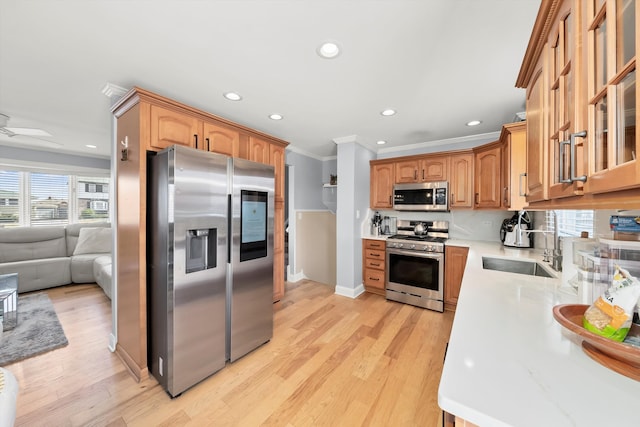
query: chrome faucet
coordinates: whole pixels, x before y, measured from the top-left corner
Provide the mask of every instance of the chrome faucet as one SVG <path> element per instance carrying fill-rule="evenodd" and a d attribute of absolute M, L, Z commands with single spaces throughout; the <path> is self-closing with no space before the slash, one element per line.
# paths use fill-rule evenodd
<path fill-rule="evenodd" d="M 558 272 L 562 271 L 562 258 L 563 260 L 561 245 L 561 240 L 559 234 L 559 227 L 558 223 L 557 214 L 555 210 L 551 210 L 554 220 L 554 247 L 552 255 L 552 268 Z"/>
<path fill-rule="evenodd" d="M 554 243 L 553 249 L 551 253 L 549 252 L 547 234 L 551 234 L 552 232 L 548 230 L 527 230 L 526 233 L 542 233 L 544 238 L 545 248 L 543 254 L 543 262 L 550 262 L 552 267 L 555 271 L 562 272 L 562 259 L 563 259 L 561 247 L 561 240 L 559 234 L 559 229 L 556 211 L 552 210 L 554 221 L 553 237 Z"/>
<path fill-rule="evenodd" d="M 547 230 L 543 230 L 533 229 L 532 230 L 528 230 L 525 232 L 530 233 L 542 233 L 543 235 L 545 247 L 543 254 L 543 261 L 546 262 L 551 262 L 551 254 L 548 247 L 548 243 L 547 234 L 550 234 L 551 232 Z"/>

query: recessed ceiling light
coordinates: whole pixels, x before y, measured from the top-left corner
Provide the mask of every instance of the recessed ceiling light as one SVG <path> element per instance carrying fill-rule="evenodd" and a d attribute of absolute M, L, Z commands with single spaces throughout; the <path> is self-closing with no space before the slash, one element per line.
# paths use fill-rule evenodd
<path fill-rule="evenodd" d="M 384 116 L 392 116 L 396 114 L 396 110 L 392 109 L 384 109 L 380 114 Z"/>
<path fill-rule="evenodd" d="M 227 92 L 222 95 L 227 99 L 233 101 L 238 101 L 242 99 L 242 96 L 235 92 Z"/>
<path fill-rule="evenodd" d="M 316 50 L 318 55 L 324 58 L 328 59 L 332 59 L 338 56 L 341 52 L 340 46 L 335 42 L 323 42 Z"/>
<path fill-rule="evenodd" d="M 478 120 L 473 120 L 466 123 L 467 126 L 476 126 L 482 123 L 482 121 Z"/>
<path fill-rule="evenodd" d="M 279 114 L 273 114 L 269 115 L 269 118 L 273 120 L 282 120 L 283 118 L 283 116 Z"/>
<path fill-rule="evenodd" d="M 95 145 L 89 144 L 84 145 L 88 148 L 91 148 L 94 149 L 98 147 Z"/>
<path fill-rule="evenodd" d="M 379 140 L 378 142 L 377 140 L 377 145 L 383 145 L 387 143 L 387 141 L 383 140 Z"/>

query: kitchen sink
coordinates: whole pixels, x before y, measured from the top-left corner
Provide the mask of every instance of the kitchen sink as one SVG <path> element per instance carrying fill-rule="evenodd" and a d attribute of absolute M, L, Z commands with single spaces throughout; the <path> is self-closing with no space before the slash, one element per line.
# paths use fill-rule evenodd
<path fill-rule="evenodd" d="M 522 274 L 534 276 L 553 278 L 554 276 L 550 273 L 539 263 L 532 261 L 517 260 L 500 258 L 484 257 L 482 258 L 483 264 L 483 268 L 493 270 Z"/>

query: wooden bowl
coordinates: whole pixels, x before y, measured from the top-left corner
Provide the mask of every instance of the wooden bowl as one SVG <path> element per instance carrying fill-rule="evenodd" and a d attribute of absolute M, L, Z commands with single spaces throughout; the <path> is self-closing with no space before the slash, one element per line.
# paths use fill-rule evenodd
<path fill-rule="evenodd" d="M 615 341 L 598 335 L 586 330 L 583 326 L 583 316 L 589 305 L 577 304 L 564 304 L 553 307 L 553 316 L 562 326 L 583 338 L 582 347 L 584 352 L 590 357 L 599 363 L 619 373 L 635 380 L 640 381 L 640 347 Z M 628 335 L 635 336 L 640 336 L 640 328 L 634 323 Z"/>

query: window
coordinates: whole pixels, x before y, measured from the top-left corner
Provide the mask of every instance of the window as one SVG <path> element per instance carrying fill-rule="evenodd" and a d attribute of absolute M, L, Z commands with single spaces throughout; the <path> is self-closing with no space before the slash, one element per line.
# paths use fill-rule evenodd
<path fill-rule="evenodd" d="M 69 176 L 35 173 L 30 173 L 30 210 L 30 226 L 68 224 L 69 202 Z"/>
<path fill-rule="evenodd" d="M 77 177 L 78 184 L 77 201 L 78 209 L 76 219 L 80 222 L 103 221 L 108 220 L 109 212 L 109 178 L 103 177 L 84 177 Z"/>
<path fill-rule="evenodd" d="M 20 172 L 14 171 L 0 171 L 0 227 L 3 226 L 19 225 L 21 194 L 20 187 L 21 182 Z"/>
<path fill-rule="evenodd" d="M 589 233 L 589 236 L 594 236 L 594 210 L 555 210 L 558 222 L 558 233 L 560 236 L 579 237 L 584 230 Z M 552 213 L 554 211 L 547 211 L 545 218 L 546 227 L 549 231 L 554 229 L 554 217 Z"/>
<path fill-rule="evenodd" d="M 15 226 L 35 226 L 56 225 L 73 223 L 100 222 L 109 220 L 109 177 L 94 177 L 21 171 L 0 171 L 0 227 Z"/>

